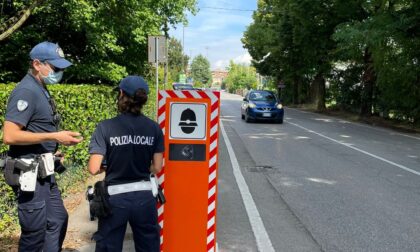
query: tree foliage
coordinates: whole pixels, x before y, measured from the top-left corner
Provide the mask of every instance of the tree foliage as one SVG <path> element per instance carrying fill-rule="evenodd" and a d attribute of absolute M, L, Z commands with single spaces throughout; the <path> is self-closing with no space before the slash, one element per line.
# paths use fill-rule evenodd
<path fill-rule="evenodd" d="M 169 41 L 169 47 L 168 45 L 169 55 L 169 70 L 171 78 L 175 81 L 179 81 L 178 77 L 182 73 L 187 69 L 188 62 L 189 60 L 189 56 L 184 54 L 182 45 L 180 41 L 172 37 Z"/>
<path fill-rule="evenodd" d="M 236 64 L 232 61 L 231 60 L 228 70 L 229 70 L 228 75 L 226 79 L 226 86 L 228 90 L 228 91 L 233 93 L 237 91 L 235 90 L 242 89 L 248 89 L 248 90 L 257 88 L 257 80 L 256 71 L 254 67 L 246 66 L 247 65 Z"/>
<path fill-rule="evenodd" d="M 420 5 L 418 1 L 392 0 L 304 0 L 300 1 L 286 0 L 258 0 L 258 10 L 253 13 L 253 22 L 246 30 L 242 39 L 244 46 L 255 60 L 253 64 L 259 73 L 276 78 L 276 82 L 283 81 L 286 85 L 286 101 L 297 103 L 312 102 L 321 110 L 325 104 L 325 99 L 336 104 L 341 108 L 357 111 L 364 116 L 379 114 L 385 117 L 392 117 L 412 122 L 420 120 L 420 77 L 419 57 L 420 35 Z M 269 56 L 262 60 L 269 52 Z"/>
<path fill-rule="evenodd" d="M 185 15 L 186 11 L 196 12 L 196 0 L 147 0 L 137 1 L 129 0 L 109 1 L 83 0 L 43 0 L 26 22 L 8 38 L 0 42 L 0 81 L 6 82 L 19 80 L 28 69 L 28 55 L 31 48 L 36 44 L 45 40 L 57 42 L 75 65 L 67 71 L 64 81 L 73 83 L 90 82 L 101 82 L 110 83 L 118 81 L 127 74 L 143 74 L 148 72 L 149 65 L 147 61 L 147 36 L 156 35 L 169 26 L 186 21 Z M 24 0 L 11 1 L 5 14 L 12 15 L 25 6 L 28 1 Z"/>
<path fill-rule="evenodd" d="M 209 87 L 211 83 L 212 78 L 209 61 L 204 56 L 200 54 L 193 59 L 191 65 L 191 74 L 194 80 L 194 84 L 197 86 L 202 87 Z"/>

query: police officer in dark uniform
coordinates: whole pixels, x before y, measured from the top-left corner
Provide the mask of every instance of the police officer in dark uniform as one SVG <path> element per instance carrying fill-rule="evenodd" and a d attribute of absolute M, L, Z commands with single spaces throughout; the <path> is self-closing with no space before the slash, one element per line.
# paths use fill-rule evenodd
<path fill-rule="evenodd" d="M 152 252 L 160 250 L 160 228 L 157 218 L 157 203 L 151 180 L 151 174 L 158 174 L 162 168 L 164 145 L 163 133 L 158 124 L 141 113 L 142 109 L 146 102 L 149 89 L 147 84 L 143 78 L 138 76 L 129 76 L 120 81 L 118 104 L 119 116 L 100 122 L 92 136 L 89 149 L 90 154 L 89 167 L 90 174 L 97 174 L 103 171 L 101 164 L 106 160 L 105 182 L 109 196 L 108 201 L 112 211 L 110 216 L 103 218 L 99 218 L 98 230 L 93 237 L 96 242 L 96 251 L 121 251 L 128 221 L 132 229 L 136 251 Z"/>
<path fill-rule="evenodd" d="M 48 91 L 46 84 L 54 84 L 60 81 L 65 68 L 69 67 L 71 63 L 65 59 L 62 49 L 56 44 L 48 42 L 42 42 L 34 47 L 30 53 L 30 69 L 27 74 L 14 89 L 9 98 L 5 117 L 3 143 L 10 146 L 8 156 L 17 160 L 24 159 L 33 161 L 42 154 L 49 153 L 51 158 L 56 153 L 58 144 L 71 145 L 77 144 L 82 140 L 79 133 L 67 131 L 58 131 L 59 116 L 56 111 L 53 99 Z M 34 177 L 33 183 L 35 187 L 33 191 L 22 191 L 20 187 L 13 187 L 17 195 L 18 205 L 18 215 L 21 228 L 21 234 L 19 244 L 19 251 L 35 251 L 54 252 L 61 251 L 61 247 L 65 237 L 67 227 L 68 215 L 64 207 L 54 176 L 50 175 L 43 178 Z"/>

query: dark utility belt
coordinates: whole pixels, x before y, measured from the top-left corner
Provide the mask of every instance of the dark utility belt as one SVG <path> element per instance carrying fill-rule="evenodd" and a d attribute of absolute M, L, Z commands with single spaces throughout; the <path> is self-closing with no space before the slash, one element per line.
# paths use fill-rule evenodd
<path fill-rule="evenodd" d="M 37 172 L 37 179 L 44 179 L 53 173 L 53 172 L 62 173 L 66 170 L 66 167 L 61 164 L 59 157 L 54 157 L 53 171 L 48 172 L 48 168 L 41 155 L 31 155 L 27 156 L 18 158 L 5 157 L 1 158 L 0 164 L 0 168 L 4 168 L 4 175 L 6 183 L 10 186 L 20 186 L 20 176 L 25 173 L 32 171 Z M 29 163 L 28 160 L 32 160 Z"/>

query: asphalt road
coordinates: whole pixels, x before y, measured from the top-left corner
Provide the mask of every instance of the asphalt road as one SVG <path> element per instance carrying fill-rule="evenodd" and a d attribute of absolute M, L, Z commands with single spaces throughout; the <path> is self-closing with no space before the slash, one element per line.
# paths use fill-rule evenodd
<path fill-rule="evenodd" d="M 222 93 L 221 111 L 223 127 L 236 156 L 240 170 L 262 222 L 263 227 L 275 251 L 420 251 L 420 179 L 420 136 L 400 133 L 391 130 L 363 125 L 321 115 L 285 108 L 285 124 L 259 123 L 245 123 L 240 117 L 241 96 Z M 253 225 L 255 218 L 250 219 L 245 206 L 250 202 L 243 199 L 232 164 L 232 156 L 228 155 L 226 141 L 220 136 L 219 157 L 219 177 L 217 232 L 219 251 L 258 251 L 257 238 L 261 232 L 254 232 Z"/>

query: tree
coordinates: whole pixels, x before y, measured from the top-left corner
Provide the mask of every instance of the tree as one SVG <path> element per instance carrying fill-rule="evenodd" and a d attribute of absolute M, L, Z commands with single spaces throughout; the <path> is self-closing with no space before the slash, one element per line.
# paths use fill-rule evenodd
<path fill-rule="evenodd" d="M 211 77 L 210 65 L 209 61 L 202 55 L 200 54 L 193 59 L 191 65 L 191 73 L 194 80 L 194 85 L 209 87 L 211 83 L 212 75 Z"/>
<path fill-rule="evenodd" d="M 161 34 L 161 30 L 166 26 L 176 24 L 180 22 L 186 22 L 185 13 L 189 11 L 196 13 L 196 0 L 153 0 L 137 1 L 123 0 L 119 1 L 73 0 L 69 1 L 61 0 L 43 0 L 41 5 L 34 9 L 33 13 L 25 23 L 8 38 L 0 42 L 0 82 L 18 81 L 27 70 L 28 64 L 28 54 L 31 47 L 44 40 L 58 42 L 65 52 L 75 65 L 66 72 L 64 81 L 76 83 L 97 82 L 115 83 L 128 74 L 142 74 L 147 73 L 150 66 L 147 62 L 147 36 Z M 14 5 L 23 4 L 25 0 L 13 1 Z"/>
<path fill-rule="evenodd" d="M 20 28 L 29 17 L 34 9 L 41 3 L 41 0 L 34 0 L 30 5 L 20 11 L 16 13 L 7 20 L 6 21 L 6 17 L 13 11 L 12 1 L 3 2 L 1 6 L 0 13 L 0 41 L 4 40 L 11 35 L 15 31 Z"/>
<path fill-rule="evenodd" d="M 170 75 L 174 80 L 179 81 L 178 78 L 181 73 L 184 73 L 184 70 L 187 69 L 189 58 L 189 56 L 183 54 L 183 50 L 182 45 L 180 41 L 172 37 L 169 41 L 169 47 L 168 45 L 169 51 L 168 53 L 169 57 L 169 69 Z"/>
<path fill-rule="evenodd" d="M 245 89 L 249 90 L 251 89 L 255 89 L 257 85 L 257 82 L 256 71 L 254 67 L 247 66 L 239 64 L 236 64 L 232 61 L 230 61 L 228 76 L 226 79 L 226 88 L 227 86 L 229 92 L 234 93 L 239 89 Z"/>

